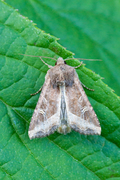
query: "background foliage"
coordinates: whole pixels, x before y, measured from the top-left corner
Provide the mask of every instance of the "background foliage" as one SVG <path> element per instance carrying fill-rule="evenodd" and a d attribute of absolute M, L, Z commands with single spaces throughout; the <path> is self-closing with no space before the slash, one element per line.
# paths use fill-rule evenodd
<path fill-rule="evenodd" d="M 109 85 L 113 89 L 114 89 L 116 94 L 120 95 L 120 49 L 120 5 L 120 1 L 116 0 L 107 1 L 99 0 L 100 1 L 92 0 L 84 0 L 86 1 L 78 0 L 73 1 L 71 0 L 60 0 L 56 1 L 52 0 L 43 0 L 45 1 L 37 0 L 24 1 L 22 0 L 6 0 L 9 4 L 18 9 L 21 14 L 27 17 L 35 22 L 39 28 L 50 34 L 60 38 L 59 43 L 71 51 L 76 55 L 73 57 L 86 58 L 91 58 L 96 59 L 94 58 L 102 59 L 102 62 L 93 62 L 85 61 L 87 67 L 91 69 L 104 78 L 104 82 Z"/>
<path fill-rule="evenodd" d="M 90 58 L 98 58 L 104 60 L 101 62 L 86 62 L 87 66 L 106 79 L 103 80 L 119 94 L 120 85 L 119 80 L 120 73 L 119 52 L 120 33 L 119 28 L 120 5 L 119 1 L 98 1 L 92 0 L 80 1 L 68 1 L 60 0 L 55 2 L 51 0 L 42 1 L 38 0 L 22 1 L 12 1 L 6 0 L 7 4 L 0 0 L 0 178 L 3 179 L 60 179 L 74 179 L 78 180 L 97 179 L 108 179 L 115 180 L 120 178 L 120 120 L 120 100 L 114 92 L 102 82 L 100 76 L 82 66 L 77 70 L 80 80 L 88 87 L 96 90 L 93 92 L 85 90 L 92 105 L 99 119 L 102 129 L 102 136 L 87 136 L 81 135 L 77 132 L 73 132 L 65 136 L 57 133 L 45 138 L 39 139 L 29 140 L 27 133 L 31 117 L 39 96 L 30 96 L 30 94 L 35 92 L 43 85 L 45 75 L 48 69 L 38 58 L 28 57 L 19 54 L 42 55 L 52 57 L 56 57 L 60 56 L 64 58 L 74 56 L 71 52 L 63 48 L 60 44 L 75 53 L 75 57 Z M 61 38 L 58 45 L 57 38 L 45 33 L 37 28 L 40 28 L 53 35 Z M 70 65 L 78 65 L 79 61 L 70 61 Z M 25 16 L 34 21 L 32 24 Z M 49 61 L 49 64 L 54 64 L 54 61 Z M 15 8 L 19 9 L 19 13 Z M 38 24 L 35 27 L 34 23 Z"/>

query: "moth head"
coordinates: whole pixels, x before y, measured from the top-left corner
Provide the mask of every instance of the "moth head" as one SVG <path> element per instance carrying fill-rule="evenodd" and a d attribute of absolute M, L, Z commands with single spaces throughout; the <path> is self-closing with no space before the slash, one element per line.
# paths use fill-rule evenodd
<path fill-rule="evenodd" d="M 59 57 L 56 63 L 55 64 L 55 65 L 59 65 L 66 64 L 66 63 L 63 59 L 62 57 Z"/>

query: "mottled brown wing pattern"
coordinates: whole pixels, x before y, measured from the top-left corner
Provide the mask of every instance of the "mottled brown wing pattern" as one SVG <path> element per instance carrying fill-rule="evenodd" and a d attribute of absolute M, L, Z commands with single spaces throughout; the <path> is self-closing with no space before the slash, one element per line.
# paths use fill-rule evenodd
<path fill-rule="evenodd" d="M 38 101 L 37 105 L 33 114 L 28 133 L 30 138 L 31 139 L 40 137 L 44 137 L 51 134 L 52 133 L 57 130 L 59 132 L 65 134 L 69 133 L 71 130 L 71 128 L 76 131 L 77 131 L 82 134 L 101 134 L 101 128 L 99 122 L 95 113 L 85 93 L 79 80 L 76 72 L 74 68 L 64 64 L 64 60 L 60 57 L 59 56 L 56 66 L 51 68 L 47 73 L 41 94 Z"/>
<path fill-rule="evenodd" d="M 42 91 L 37 104 L 31 120 L 31 121 L 28 133 L 30 138 L 31 139 L 40 137 L 44 137 L 54 132 L 58 127 L 60 119 L 59 117 L 60 101 L 60 93 L 58 88 L 53 89 L 49 76 L 49 70 L 46 76 L 45 81 L 45 82 L 43 86 Z"/>
<path fill-rule="evenodd" d="M 99 122 L 95 113 L 86 95 L 78 78 L 77 74 L 76 72 L 74 78 L 74 82 L 72 86 L 73 87 L 66 87 L 66 99 L 68 114 L 68 119 L 70 126 L 73 130 L 77 131 L 82 134 L 100 134 L 101 132 L 101 128 L 99 124 Z"/>

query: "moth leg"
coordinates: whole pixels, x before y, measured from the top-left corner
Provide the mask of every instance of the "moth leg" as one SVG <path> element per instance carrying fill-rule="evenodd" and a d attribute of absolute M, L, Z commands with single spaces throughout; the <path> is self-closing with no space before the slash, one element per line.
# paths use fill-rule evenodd
<path fill-rule="evenodd" d="M 42 89 L 43 85 L 36 93 L 31 94 L 31 96 L 38 94 Z"/>
<path fill-rule="evenodd" d="M 77 66 L 73 68 L 77 68 L 81 66 L 82 64 L 82 62 Z"/>
<path fill-rule="evenodd" d="M 91 91 L 94 91 L 94 89 L 91 89 L 87 87 L 81 82 L 81 85 L 85 88 Z"/>
<path fill-rule="evenodd" d="M 48 66 L 48 68 L 51 68 L 54 67 L 48 64 L 40 57 L 39 57 L 44 64 Z"/>

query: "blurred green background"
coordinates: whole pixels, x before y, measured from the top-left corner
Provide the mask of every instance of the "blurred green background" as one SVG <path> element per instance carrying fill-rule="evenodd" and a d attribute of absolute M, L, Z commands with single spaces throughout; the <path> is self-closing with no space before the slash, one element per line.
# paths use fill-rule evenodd
<path fill-rule="evenodd" d="M 45 1 L 37 0 L 29 0 L 31 1 L 23 0 L 6 0 L 6 2 L 15 8 L 18 9 L 21 14 L 27 17 L 37 24 L 36 26 L 41 29 L 50 34 L 60 38 L 59 43 L 66 48 L 74 53 L 76 55 L 73 57 L 84 58 L 101 59 L 102 62 L 98 61 L 94 62 L 90 61 L 84 61 L 87 67 L 91 69 L 104 78 L 103 81 L 114 90 L 117 95 L 120 95 L 120 17 L 120 1 L 114 0 L 107 1 L 99 0 L 101 1 L 91 0 L 84 0 L 86 1 L 78 0 L 73 1 L 71 0 L 56 0 L 58 1 L 50 0 L 43 0 Z"/>

